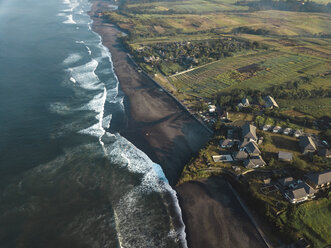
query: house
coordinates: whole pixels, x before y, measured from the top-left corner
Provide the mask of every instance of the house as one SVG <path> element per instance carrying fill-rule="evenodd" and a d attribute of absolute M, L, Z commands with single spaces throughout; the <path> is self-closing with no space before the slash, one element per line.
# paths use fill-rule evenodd
<path fill-rule="evenodd" d="M 228 112 L 226 111 L 224 111 L 222 115 L 221 114 L 220 119 L 224 120 L 228 120 L 229 119 L 228 116 Z"/>
<path fill-rule="evenodd" d="M 263 143 L 264 138 L 262 137 L 263 136 L 259 137 L 257 144 L 260 145 Z"/>
<path fill-rule="evenodd" d="M 279 126 L 275 126 L 272 130 L 273 133 L 279 133 L 281 129 L 281 127 Z"/>
<path fill-rule="evenodd" d="M 257 141 L 256 131 L 256 127 L 247 123 L 242 127 L 242 138 L 244 139 Z"/>
<path fill-rule="evenodd" d="M 264 98 L 265 102 L 265 107 L 268 108 L 274 108 L 274 107 L 278 108 L 279 107 L 277 103 L 276 102 L 273 97 L 269 96 L 268 96 Z"/>
<path fill-rule="evenodd" d="M 331 185 L 331 170 L 329 171 L 316 173 L 310 174 L 305 176 L 306 181 L 309 185 L 315 189 L 329 188 Z"/>
<path fill-rule="evenodd" d="M 315 190 L 307 184 L 305 183 L 301 183 L 296 187 L 285 192 L 285 198 L 286 198 L 292 203 L 299 203 L 315 197 L 314 195 L 316 192 L 316 190 Z"/>
<path fill-rule="evenodd" d="M 226 140 L 221 140 L 220 142 L 220 146 L 223 148 L 230 148 L 234 145 L 234 141 L 231 139 L 224 139 Z"/>
<path fill-rule="evenodd" d="M 331 158 L 331 149 L 323 148 L 319 150 L 318 153 L 319 156 L 327 158 Z"/>
<path fill-rule="evenodd" d="M 288 135 L 291 133 L 292 129 L 290 128 L 285 128 L 283 132 L 283 134 Z"/>
<path fill-rule="evenodd" d="M 293 153 L 287 152 L 279 151 L 278 156 L 278 160 L 283 161 L 289 162 L 292 161 L 293 157 Z"/>
<path fill-rule="evenodd" d="M 299 137 L 303 135 L 303 132 L 300 130 L 296 130 L 293 134 L 293 136 L 298 138 Z"/>
<path fill-rule="evenodd" d="M 248 154 L 244 151 L 237 151 L 239 152 L 234 152 L 233 155 L 233 159 L 237 161 L 239 161 L 244 160 L 248 158 Z"/>
<path fill-rule="evenodd" d="M 262 129 L 264 131 L 269 131 L 271 127 L 270 125 L 264 125 Z"/>
<path fill-rule="evenodd" d="M 244 150 L 244 149 L 249 142 L 252 142 L 250 140 L 246 139 L 244 139 L 244 140 L 238 143 L 238 149 L 240 150 Z"/>
<path fill-rule="evenodd" d="M 214 105 L 208 105 L 208 109 L 209 113 L 214 113 L 216 110 L 216 106 Z"/>
<path fill-rule="evenodd" d="M 254 156 L 249 158 L 244 161 L 244 166 L 247 168 L 253 168 L 262 167 L 266 165 L 265 161 L 264 161 L 260 155 L 256 156 Z"/>
<path fill-rule="evenodd" d="M 252 141 L 248 143 L 245 147 L 246 152 L 251 156 L 253 155 L 257 155 L 261 154 L 261 153 L 257 145 L 254 141 Z"/>
<path fill-rule="evenodd" d="M 268 178 L 263 180 L 263 184 L 266 186 L 271 184 L 271 180 L 272 179 Z"/>
<path fill-rule="evenodd" d="M 286 188 L 290 186 L 291 184 L 295 184 L 296 182 L 296 180 L 292 177 L 286 177 L 288 178 L 284 178 L 278 179 L 278 183 L 282 188 Z"/>
<path fill-rule="evenodd" d="M 243 107 L 248 107 L 250 104 L 248 99 L 247 98 L 243 98 L 245 99 L 242 99 L 242 103 Z"/>
<path fill-rule="evenodd" d="M 317 150 L 314 142 L 310 136 L 301 136 L 299 141 L 299 145 L 301 149 L 302 154 L 306 154 L 313 153 Z"/>

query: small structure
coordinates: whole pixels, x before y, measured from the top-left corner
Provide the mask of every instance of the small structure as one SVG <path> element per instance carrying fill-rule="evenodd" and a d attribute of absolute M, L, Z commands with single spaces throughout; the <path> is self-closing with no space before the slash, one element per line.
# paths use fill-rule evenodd
<path fill-rule="evenodd" d="M 313 153 L 317 150 L 314 142 L 310 136 L 301 136 L 299 141 L 299 145 L 301 149 L 302 154 L 306 154 Z"/>
<path fill-rule="evenodd" d="M 236 172 L 241 172 L 241 170 L 239 166 L 232 166 L 232 169 Z"/>
<path fill-rule="evenodd" d="M 293 136 L 298 138 L 299 137 L 303 135 L 303 132 L 300 130 L 296 130 L 293 134 Z"/>
<path fill-rule="evenodd" d="M 271 129 L 271 125 L 264 125 L 262 129 L 264 131 L 269 131 Z"/>
<path fill-rule="evenodd" d="M 233 159 L 237 161 L 241 161 L 246 159 L 248 158 L 248 154 L 244 151 L 237 151 L 239 152 L 234 152 L 233 155 Z"/>
<path fill-rule="evenodd" d="M 279 126 L 275 126 L 272 130 L 273 133 L 280 133 L 281 127 Z"/>
<path fill-rule="evenodd" d="M 257 141 L 256 131 L 256 127 L 247 123 L 242 127 L 242 138 L 244 139 Z"/>
<path fill-rule="evenodd" d="M 215 155 L 213 156 L 212 157 L 214 162 L 233 162 L 233 160 L 231 156 L 232 155 Z"/>
<path fill-rule="evenodd" d="M 293 204 L 302 202 L 315 197 L 316 190 L 315 190 L 305 183 L 302 183 L 295 188 L 287 191 L 286 193 L 285 191 L 285 198 L 287 198 Z"/>
<path fill-rule="evenodd" d="M 292 177 L 286 177 L 288 178 L 284 178 L 278 179 L 278 183 L 282 188 L 286 188 L 290 186 L 291 184 L 295 184 L 296 182 L 296 180 Z"/>
<path fill-rule="evenodd" d="M 216 110 L 216 106 L 214 105 L 208 105 L 208 109 L 209 113 L 214 113 Z"/>
<path fill-rule="evenodd" d="M 290 128 L 286 128 L 283 130 L 283 134 L 288 135 L 291 133 L 292 129 Z"/>
<path fill-rule="evenodd" d="M 293 153 L 287 152 L 279 151 L 278 156 L 278 160 L 282 161 L 291 162 L 293 158 Z"/>
<path fill-rule="evenodd" d="M 256 156 L 261 154 L 261 152 L 258 147 L 256 143 L 254 141 L 250 141 L 245 147 L 246 152 L 251 156 L 254 155 Z"/>
<path fill-rule="evenodd" d="M 234 141 L 231 139 L 227 139 L 223 140 L 220 140 L 220 146 L 223 148 L 230 148 L 234 145 Z"/>
<path fill-rule="evenodd" d="M 331 170 L 329 171 L 316 173 L 310 174 L 305 176 L 306 181 L 309 185 L 315 189 L 319 189 L 328 188 L 331 186 Z"/>
<path fill-rule="evenodd" d="M 220 119 L 224 120 L 228 120 L 229 119 L 228 116 L 228 112 L 226 111 L 224 111 L 222 115 L 221 114 Z"/>
<path fill-rule="evenodd" d="M 260 145 L 262 144 L 264 139 L 262 135 L 261 137 L 259 137 L 257 144 Z"/>
<path fill-rule="evenodd" d="M 266 165 L 265 161 L 264 161 L 260 155 L 256 156 L 254 156 L 249 158 L 244 161 L 244 166 L 247 168 L 253 168 L 262 167 Z"/>
<path fill-rule="evenodd" d="M 272 108 L 276 107 L 277 108 L 279 107 L 277 103 L 274 99 L 274 98 L 270 96 L 266 96 L 264 100 L 265 100 L 265 107 L 268 108 Z"/>
<path fill-rule="evenodd" d="M 271 179 L 269 178 L 265 179 L 264 178 L 263 183 L 266 187 L 267 186 L 271 184 Z"/>
<path fill-rule="evenodd" d="M 318 153 L 319 156 L 327 158 L 331 158 L 331 149 L 323 148 L 319 150 Z"/>
<path fill-rule="evenodd" d="M 242 99 L 242 105 L 243 107 L 247 107 L 250 106 L 249 100 L 247 98 L 243 98 L 245 99 Z"/>

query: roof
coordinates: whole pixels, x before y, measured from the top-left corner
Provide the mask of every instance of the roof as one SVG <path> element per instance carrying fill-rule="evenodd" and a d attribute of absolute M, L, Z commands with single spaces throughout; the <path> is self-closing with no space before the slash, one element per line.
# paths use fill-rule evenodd
<path fill-rule="evenodd" d="M 287 128 L 284 129 L 284 132 L 289 132 L 293 129 L 287 127 Z"/>
<path fill-rule="evenodd" d="M 272 129 L 275 130 L 280 130 L 282 128 L 280 126 L 276 126 Z"/>
<path fill-rule="evenodd" d="M 328 149 L 324 148 L 320 150 L 319 150 L 318 154 L 323 157 L 327 157 L 331 156 L 331 149 Z"/>
<path fill-rule="evenodd" d="M 287 152 L 279 151 L 278 155 L 278 159 L 283 160 L 292 160 L 293 156 L 293 153 Z"/>
<path fill-rule="evenodd" d="M 295 182 L 296 181 L 292 178 L 294 177 L 286 177 L 288 178 L 284 178 L 278 179 L 278 182 L 283 186 L 287 186 Z"/>
<path fill-rule="evenodd" d="M 242 134 L 243 138 L 252 139 L 257 140 L 256 131 L 256 127 L 247 123 L 242 127 Z"/>
<path fill-rule="evenodd" d="M 277 103 L 274 99 L 273 97 L 269 96 L 268 95 L 265 99 L 266 105 L 266 107 L 270 108 L 271 107 L 279 107 Z"/>
<path fill-rule="evenodd" d="M 331 182 L 331 171 L 327 171 L 325 172 L 319 173 L 315 173 L 307 175 L 307 178 L 311 179 L 309 180 L 311 181 L 316 185 L 321 185 L 328 182 Z"/>
<path fill-rule="evenodd" d="M 227 145 L 232 146 L 234 143 L 232 139 L 231 139 L 227 139 L 223 140 L 220 140 L 220 145 L 223 146 L 229 146 Z"/>
<path fill-rule="evenodd" d="M 304 150 L 308 149 L 306 150 L 316 150 L 316 146 L 314 142 L 310 136 L 301 136 L 299 142 L 300 147 L 304 149 Z"/>
<path fill-rule="evenodd" d="M 263 129 L 268 129 L 272 126 L 267 124 L 263 126 Z"/>
<path fill-rule="evenodd" d="M 299 185 L 298 186 L 296 189 L 290 190 L 288 191 L 291 198 L 294 199 L 300 199 L 308 196 L 309 195 L 316 193 L 317 191 L 312 188 L 307 184 L 305 183 L 303 183 Z"/>
<path fill-rule="evenodd" d="M 249 105 L 249 100 L 247 98 L 243 98 L 242 100 L 242 104 L 245 105 Z"/>
<path fill-rule="evenodd" d="M 243 160 L 247 158 L 248 156 L 248 154 L 244 151 L 239 151 L 234 153 L 233 154 L 233 158 L 239 160 Z"/>
<path fill-rule="evenodd" d="M 250 154 L 259 154 L 261 153 L 258 147 L 255 142 L 249 142 L 245 147 L 247 152 Z"/>
<path fill-rule="evenodd" d="M 257 167 L 266 165 L 265 161 L 263 160 L 261 156 L 255 156 L 253 157 L 252 157 L 244 161 L 244 166 L 248 168 L 255 168 Z"/>

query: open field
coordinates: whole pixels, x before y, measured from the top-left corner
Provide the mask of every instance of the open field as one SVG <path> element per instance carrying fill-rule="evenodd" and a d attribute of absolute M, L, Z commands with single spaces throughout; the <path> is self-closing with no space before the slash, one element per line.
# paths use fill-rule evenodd
<path fill-rule="evenodd" d="M 169 81 L 179 89 L 184 92 L 193 95 L 207 97 L 211 97 L 221 91 L 227 89 L 241 88 L 264 89 L 271 86 L 281 84 L 297 78 L 303 75 L 310 69 L 309 73 L 313 73 L 322 72 L 319 70 L 325 70 L 331 65 L 323 60 L 313 57 L 294 54 L 286 54 L 282 52 L 274 51 L 268 51 L 249 55 L 227 58 L 179 75 L 169 77 Z"/>

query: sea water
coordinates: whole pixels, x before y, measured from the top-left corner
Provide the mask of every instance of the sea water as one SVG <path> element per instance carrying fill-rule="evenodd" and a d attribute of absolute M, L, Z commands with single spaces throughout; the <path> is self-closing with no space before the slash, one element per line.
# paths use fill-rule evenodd
<path fill-rule="evenodd" d="M 126 126 L 126 112 L 123 102 L 124 95 L 119 88 L 119 81 L 114 73 L 110 52 L 102 44 L 101 37 L 91 29 L 92 21 L 86 13 L 91 7 L 87 0 L 50 0 L 46 1 L 34 0 L 0 0 L 0 247 L 186 247 L 184 228 L 175 192 L 169 185 L 160 166 L 154 163 L 141 151 L 118 133 Z"/>

